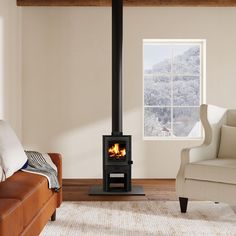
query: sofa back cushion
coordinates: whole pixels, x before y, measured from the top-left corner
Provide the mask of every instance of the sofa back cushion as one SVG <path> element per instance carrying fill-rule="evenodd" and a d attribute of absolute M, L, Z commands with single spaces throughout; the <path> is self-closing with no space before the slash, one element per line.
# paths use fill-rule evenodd
<path fill-rule="evenodd" d="M 220 147 L 219 151 L 218 158 L 225 158 L 229 159 L 232 158 L 236 158 L 236 127 L 223 125 L 221 128 L 221 134 Z"/>
<path fill-rule="evenodd" d="M 14 174 L 14 172 L 18 171 L 26 162 L 27 161 L 27 157 L 21 144 L 16 135 L 10 126 L 5 121 L 1 120 L 0 121 L 0 165 L 1 165 L 6 178 L 7 178 Z"/>

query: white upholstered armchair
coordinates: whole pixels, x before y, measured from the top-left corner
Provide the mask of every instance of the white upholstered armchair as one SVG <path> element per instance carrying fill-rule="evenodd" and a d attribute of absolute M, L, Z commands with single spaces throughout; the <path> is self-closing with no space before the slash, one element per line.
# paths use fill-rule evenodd
<path fill-rule="evenodd" d="M 208 200 L 216 202 L 223 202 L 235 205 L 236 203 L 236 110 L 230 110 L 210 105 L 203 104 L 200 108 L 200 116 L 203 126 L 205 134 L 204 143 L 200 146 L 191 148 L 183 149 L 181 153 L 181 163 L 179 171 L 177 175 L 176 184 L 176 188 L 177 196 L 179 197 L 181 212 L 186 212 L 187 208 L 188 198 L 203 200 Z"/>

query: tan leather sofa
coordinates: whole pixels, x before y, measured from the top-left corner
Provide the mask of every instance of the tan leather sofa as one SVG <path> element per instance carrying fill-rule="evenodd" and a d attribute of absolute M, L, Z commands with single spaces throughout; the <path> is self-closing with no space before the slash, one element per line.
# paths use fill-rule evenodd
<path fill-rule="evenodd" d="M 24 235 L 30 236 L 39 235 L 43 228 L 50 218 L 55 221 L 56 210 L 60 205 L 62 201 L 62 189 L 57 193 L 49 189 L 46 177 L 39 175 L 19 171 L 5 181 L 0 183 L 0 236 L 9 236 Z M 50 157 L 58 169 L 58 178 L 61 186 L 62 184 L 62 162 L 60 154 L 50 153 Z"/>

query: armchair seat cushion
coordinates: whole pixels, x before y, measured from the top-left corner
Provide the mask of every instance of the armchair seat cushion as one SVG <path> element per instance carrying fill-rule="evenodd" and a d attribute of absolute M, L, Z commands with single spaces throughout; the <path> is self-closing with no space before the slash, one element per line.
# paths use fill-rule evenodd
<path fill-rule="evenodd" d="M 186 179 L 190 179 L 206 181 L 223 183 L 232 184 L 236 184 L 236 159 L 221 159 L 217 158 L 215 159 L 207 160 L 196 162 L 190 163 L 186 166 L 184 175 Z"/>

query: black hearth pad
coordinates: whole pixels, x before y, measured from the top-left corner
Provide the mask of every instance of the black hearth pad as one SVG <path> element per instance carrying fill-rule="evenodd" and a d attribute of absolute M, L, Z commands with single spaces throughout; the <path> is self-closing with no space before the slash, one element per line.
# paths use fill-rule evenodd
<path fill-rule="evenodd" d="M 113 195 L 113 196 L 117 195 L 122 196 L 145 196 L 145 194 L 142 186 L 138 186 L 136 185 L 132 186 L 132 191 L 128 192 L 118 192 L 120 191 L 112 192 L 104 192 L 103 190 L 103 186 L 101 185 L 95 185 L 90 188 L 89 195 L 98 196 L 100 195 L 105 196 Z"/>

